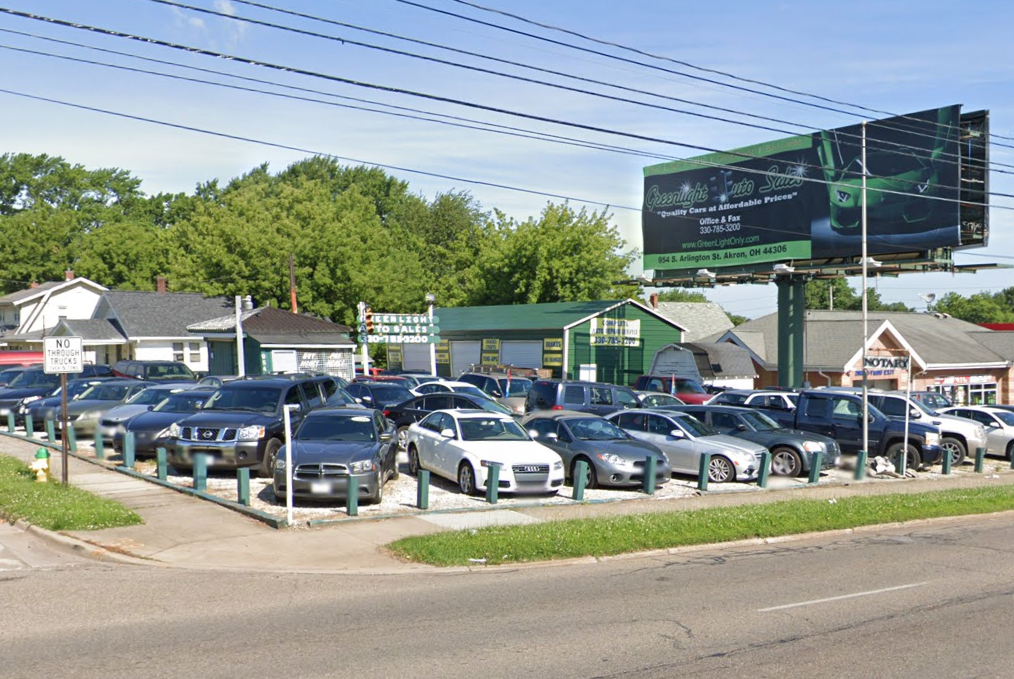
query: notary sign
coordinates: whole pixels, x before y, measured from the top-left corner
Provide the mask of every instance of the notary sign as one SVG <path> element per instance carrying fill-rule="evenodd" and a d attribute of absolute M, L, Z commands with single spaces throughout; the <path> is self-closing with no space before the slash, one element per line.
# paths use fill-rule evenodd
<path fill-rule="evenodd" d="M 81 373 L 83 369 L 83 342 L 81 337 L 50 337 L 44 338 L 44 372 L 48 374 L 73 373 Z"/>
<path fill-rule="evenodd" d="M 867 356 L 864 360 L 864 368 L 871 370 L 883 369 L 892 370 L 909 370 L 910 356 L 904 356 L 893 357 L 883 356 Z"/>

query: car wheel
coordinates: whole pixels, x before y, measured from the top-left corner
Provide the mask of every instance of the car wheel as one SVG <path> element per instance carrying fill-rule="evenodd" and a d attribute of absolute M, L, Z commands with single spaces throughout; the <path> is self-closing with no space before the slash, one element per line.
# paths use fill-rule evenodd
<path fill-rule="evenodd" d="M 735 480 L 735 470 L 731 461 L 724 457 L 720 456 L 713 456 L 710 461 L 708 472 L 709 482 L 722 483 Z"/>
<path fill-rule="evenodd" d="M 795 477 L 800 475 L 803 471 L 803 463 L 802 458 L 794 449 L 782 447 L 773 450 L 771 460 L 771 473 L 778 476 Z"/>
<path fill-rule="evenodd" d="M 943 437 L 940 444 L 944 455 L 950 454 L 951 458 L 951 465 L 955 467 L 961 465 L 965 460 L 967 453 L 967 447 L 959 440 L 952 437 Z"/>
<path fill-rule="evenodd" d="M 918 450 L 913 445 L 907 445 L 906 450 L 906 469 L 919 470 L 922 464 L 922 459 Z M 886 455 L 892 463 L 896 460 L 899 453 L 905 446 L 902 442 L 898 442 L 891 445 L 886 451 Z"/>
<path fill-rule="evenodd" d="M 371 502 L 378 505 L 382 503 L 384 494 L 384 475 L 382 471 L 378 477 L 378 486 L 376 492 L 372 498 L 371 497 Z"/>
<path fill-rule="evenodd" d="M 1007 445 L 1006 452 L 1006 459 L 1010 460 L 1014 454 L 1014 441 L 1012 441 Z"/>
<path fill-rule="evenodd" d="M 407 450 L 409 473 L 414 476 L 418 477 L 420 469 L 420 466 L 417 448 L 412 444 Z"/>
<path fill-rule="evenodd" d="M 397 428 L 396 438 L 398 450 L 407 450 L 408 426 L 401 426 Z"/>
<path fill-rule="evenodd" d="M 397 450 L 394 450 L 392 457 L 392 469 L 391 473 L 390 480 L 397 481 L 400 477 L 400 472 L 398 459 Z"/>
<path fill-rule="evenodd" d="M 265 447 L 265 454 L 258 472 L 262 478 L 268 478 L 272 477 L 275 463 L 278 453 L 281 447 L 281 441 L 273 438 L 268 440 Z"/>
<path fill-rule="evenodd" d="M 576 478 L 577 462 L 582 461 L 586 463 L 587 467 L 585 478 L 585 489 L 595 489 L 599 487 L 598 479 L 593 463 L 586 458 L 582 457 L 574 460 L 572 464 L 571 473 L 572 485 Z"/>
<path fill-rule="evenodd" d="M 461 493 L 467 495 L 473 495 L 477 493 L 477 488 L 474 469 L 471 464 L 467 462 L 463 462 L 459 467 L 458 476 L 458 482 Z"/>

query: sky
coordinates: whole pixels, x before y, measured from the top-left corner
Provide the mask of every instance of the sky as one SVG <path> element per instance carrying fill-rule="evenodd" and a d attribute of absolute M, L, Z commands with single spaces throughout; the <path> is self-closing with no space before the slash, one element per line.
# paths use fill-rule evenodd
<path fill-rule="evenodd" d="M 224 183 L 266 162 L 274 173 L 312 154 L 332 155 L 347 164 L 379 165 L 428 199 L 448 191 L 468 191 L 483 207 L 522 220 L 538 215 L 550 201 L 609 213 L 628 249 L 640 249 L 644 166 L 699 155 L 702 149 L 729 149 L 885 116 L 771 89 L 760 82 L 896 115 L 959 103 L 964 111 L 991 110 L 991 234 L 988 247 L 956 253 L 957 264 L 1014 263 L 1014 63 L 1009 27 L 1014 19 L 1014 3 L 856 0 L 843 7 L 822 1 L 730 0 L 722 3 L 580 0 L 264 0 L 253 4 L 230 0 L 0 0 L 0 8 L 45 18 L 20 17 L 0 10 L 0 56 L 6 75 L 0 91 L 1 153 L 49 154 L 89 168 L 122 168 L 141 180 L 145 193 L 189 192 L 212 179 Z M 872 281 L 883 300 L 924 310 L 924 294 L 996 292 L 1014 284 L 1014 272 L 1003 269 L 975 274 L 915 274 Z M 730 313 L 753 318 L 776 311 L 775 285 L 740 285 L 703 290 Z"/>

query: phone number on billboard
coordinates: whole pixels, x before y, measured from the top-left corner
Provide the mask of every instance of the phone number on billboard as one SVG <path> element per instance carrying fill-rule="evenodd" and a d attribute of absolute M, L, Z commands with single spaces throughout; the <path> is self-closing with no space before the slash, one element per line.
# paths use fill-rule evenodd
<path fill-rule="evenodd" d="M 700 225 L 700 235 L 718 233 L 733 232 L 741 229 L 741 224 L 735 223 L 734 224 Z"/>

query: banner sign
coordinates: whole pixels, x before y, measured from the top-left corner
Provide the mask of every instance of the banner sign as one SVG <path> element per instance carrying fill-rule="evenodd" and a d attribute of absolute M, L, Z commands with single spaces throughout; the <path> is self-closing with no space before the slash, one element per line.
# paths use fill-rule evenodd
<path fill-rule="evenodd" d="M 562 352 L 563 348 L 563 338 L 545 338 L 543 341 L 543 350 L 545 353 L 556 352 Z"/>
<path fill-rule="evenodd" d="M 639 345 L 640 331 L 640 319 L 620 319 L 597 317 L 590 320 L 590 344 L 594 346 L 620 346 L 635 347 Z"/>
<path fill-rule="evenodd" d="M 644 168 L 642 227 L 644 247 L 643 268 L 657 270 L 701 270 L 761 263 L 859 256 L 862 250 L 862 127 L 855 125 Z M 869 123 L 866 127 L 867 241 L 869 254 L 915 252 L 962 245 L 960 226 L 959 142 L 960 106 L 950 106 Z"/>
<path fill-rule="evenodd" d="M 563 364 L 563 354 L 544 354 L 543 359 L 543 367 L 561 367 Z"/>
<path fill-rule="evenodd" d="M 867 356 L 864 360 L 864 368 L 869 369 L 885 369 L 908 370 L 910 362 L 910 356 L 904 356 L 892 357 L 884 356 Z"/>

